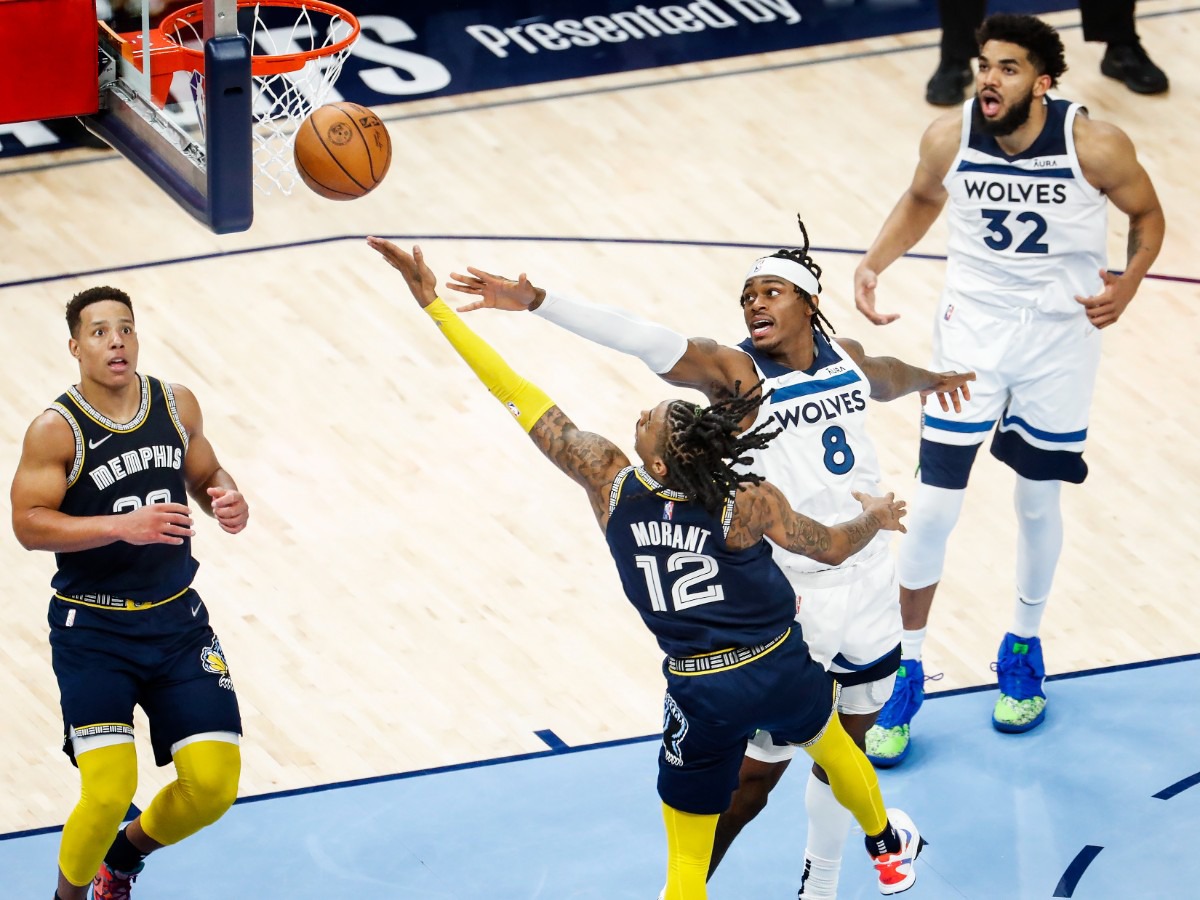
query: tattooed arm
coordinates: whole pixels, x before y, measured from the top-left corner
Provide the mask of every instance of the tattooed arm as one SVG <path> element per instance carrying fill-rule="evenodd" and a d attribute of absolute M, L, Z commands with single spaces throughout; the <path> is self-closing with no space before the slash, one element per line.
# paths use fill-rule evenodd
<path fill-rule="evenodd" d="M 461 320 L 437 295 L 435 278 L 418 246 L 409 254 L 388 241 L 372 237 L 367 241 L 391 266 L 401 272 L 414 298 L 438 326 L 444 336 L 494 396 L 505 406 L 544 454 L 559 468 L 587 490 L 592 507 L 603 531 L 607 526 L 609 489 L 616 476 L 629 462 L 623 452 L 608 440 L 598 435 L 582 431 L 537 387 L 515 373 L 496 351 L 464 324 Z"/>
<path fill-rule="evenodd" d="M 863 504 L 864 512 L 855 519 L 832 526 L 826 526 L 794 510 L 777 487 L 767 482 L 756 485 L 746 485 L 737 496 L 734 518 L 727 542 L 734 548 L 748 547 L 765 536 L 787 550 L 830 565 L 838 565 L 865 547 L 880 530 L 906 531 L 899 519 L 906 514 L 905 501 L 896 501 L 891 493 L 881 498 L 855 492 L 854 496 Z"/>
<path fill-rule="evenodd" d="M 920 392 L 923 401 L 929 394 L 936 394 L 943 410 L 949 411 L 951 404 L 956 412 L 961 412 L 961 402 L 970 399 L 969 381 L 975 380 L 975 372 L 934 372 L 911 365 L 893 357 L 868 357 L 861 344 L 853 339 L 839 337 L 834 339 L 862 369 L 868 380 L 872 399 L 886 402 L 914 392 Z"/>
<path fill-rule="evenodd" d="M 602 530 L 606 528 L 609 512 L 609 493 L 616 475 L 630 463 L 627 456 L 613 443 L 600 435 L 580 430 L 558 406 L 554 405 L 539 419 L 529 433 L 531 439 L 548 459 L 586 490 L 593 511 Z"/>

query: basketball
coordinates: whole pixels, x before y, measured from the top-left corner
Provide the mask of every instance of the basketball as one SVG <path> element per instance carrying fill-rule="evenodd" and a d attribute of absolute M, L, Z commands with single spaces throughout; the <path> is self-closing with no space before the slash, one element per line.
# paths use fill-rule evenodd
<path fill-rule="evenodd" d="M 381 119 L 368 108 L 349 102 L 339 102 L 322 106 L 314 110 L 297 130 L 294 143 L 294 158 L 297 171 L 306 185 L 317 194 L 333 200 L 349 200 L 363 196 L 375 188 L 387 173 L 391 159 L 391 144 L 389 135 Z"/>

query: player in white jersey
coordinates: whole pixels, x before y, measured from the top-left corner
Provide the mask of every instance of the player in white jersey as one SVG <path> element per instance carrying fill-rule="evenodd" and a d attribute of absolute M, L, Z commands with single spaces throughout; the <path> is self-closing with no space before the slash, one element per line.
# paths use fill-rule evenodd
<path fill-rule="evenodd" d="M 820 268 L 809 256 L 806 232 L 803 247 L 758 259 L 746 276 L 740 302 L 749 338 L 735 349 L 707 338 L 690 338 L 621 310 L 548 293 L 520 277 L 516 282 L 471 268 L 468 275 L 454 274 L 450 288 L 481 297 L 459 311 L 488 307 L 530 311 L 584 337 L 636 356 L 669 383 L 697 389 L 715 403 L 764 378 L 775 391 L 752 422 L 773 419 L 784 432 L 754 460 L 755 471 L 769 471 L 793 507 L 823 523 L 841 521 L 854 502 L 852 492 L 877 490 L 880 470 L 865 425 L 867 398 L 886 401 L 915 392 L 938 394 L 943 410 L 960 409 L 973 373 L 927 371 L 891 358 L 867 356 L 860 344 L 848 339 L 831 340 L 824 329 L 828 322 L 818 310 Z M 798 619 L 812 656 L 832 671 L 843 686 L 838 709 L 846 729 L 859 745 L 890 693 L 900 656 L 898 586 L 886 540 L 876 540 L 838 567 L 821 566 L 777 548 L 774 554 L 797 593 Z M 834 897 L 851 815 L 835 801 L 824 772 L 814 765 L 806 791 L 809 824 L 802 897 Z M 742 827 L 760 813 L 795 752 L 790 746 L 774 746 L 769 734 L 759 733 L 747 752 L 732 803 L 717 824 L 710 875 Z"/>
<path fill-rule="evenodd" d="M 920 454 L 920 480 L 906 540 L 901 543 L 899 565 L 904 626 L 903 660 L 893 695 L 867 739 L 867 753 L 877 765 L 896 765 L 909 751 L 911 721 L 923 699 L 922 647 L 933 597 L 942 574 L 947 539 L 958 518 L 970 470 L 983 439 L 993 431 L 992 453 L 1015 471 L 1018 532 L 1015 611 L 1011 630 L 1002 640 L 996 665 L 1000 694 L 993 711 L 993 725 L 1003 732 L 1026 732 L 1044 721 L 1046 701 L 1039 627 L 1062 545 L 1061 482 L 1082 483 L 1087 473 L 1083 453 L 1103 329 L 1121 317 L 1160 249 L 1166 224 L 1154 188 L 1128 137 L 1116 127 L 1091 120 L 1081 106 L 1047 96 L 1066 67 L 1061 40 L 1052 28 L 1032 16 L 993 15 L 980 27 L 976 95 L 960 110 L 940 116 L 924 133 L 914 178 L 855 272 L 856 305 L 873 323 L 886 324 L 898 316 L 875 311 L 877 275 L 916 244 L 948 203 L 949 246 L 945 289 L 934 316 L 934 366 L 975 368 L 979 375 L 970 406 L 952 414 L 924 416 Z M 1120 275 L 1106 270 L 1107 203 L 1128 216 L 1128 256 Z"/>

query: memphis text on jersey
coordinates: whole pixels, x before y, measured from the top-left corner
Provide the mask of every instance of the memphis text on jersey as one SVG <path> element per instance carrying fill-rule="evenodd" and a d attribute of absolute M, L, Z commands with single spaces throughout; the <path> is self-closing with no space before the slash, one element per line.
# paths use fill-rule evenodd
<path fill-rule="evenodd" d="M 88 473 L 97 488 L 102 490 L 113 485 L 118 481 L 130 475 L 154 468 L 181 469 L 183 453 L 182 447 L 165 445 L 153 445 L 127 451 L 115 456 L 93 468 Z"/>

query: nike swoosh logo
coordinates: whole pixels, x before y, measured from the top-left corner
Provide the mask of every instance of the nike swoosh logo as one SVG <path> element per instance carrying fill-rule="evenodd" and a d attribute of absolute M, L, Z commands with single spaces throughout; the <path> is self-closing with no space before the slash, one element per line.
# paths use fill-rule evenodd
<path fill-rule="evenodd" d="M 110 439 L 114 435 L 110 434 L 98 440 L 94 441 L 89 439 L 88 444 L 89 449 L 94 449 L 98 447 L 106 441 Z"/>
<path fill-rule="evenodd" d="M 193 617 L 195 617 L 202 605 L 202 601 L 198 601 L 196 605 L 191 608 L 191 613 Z"/>

